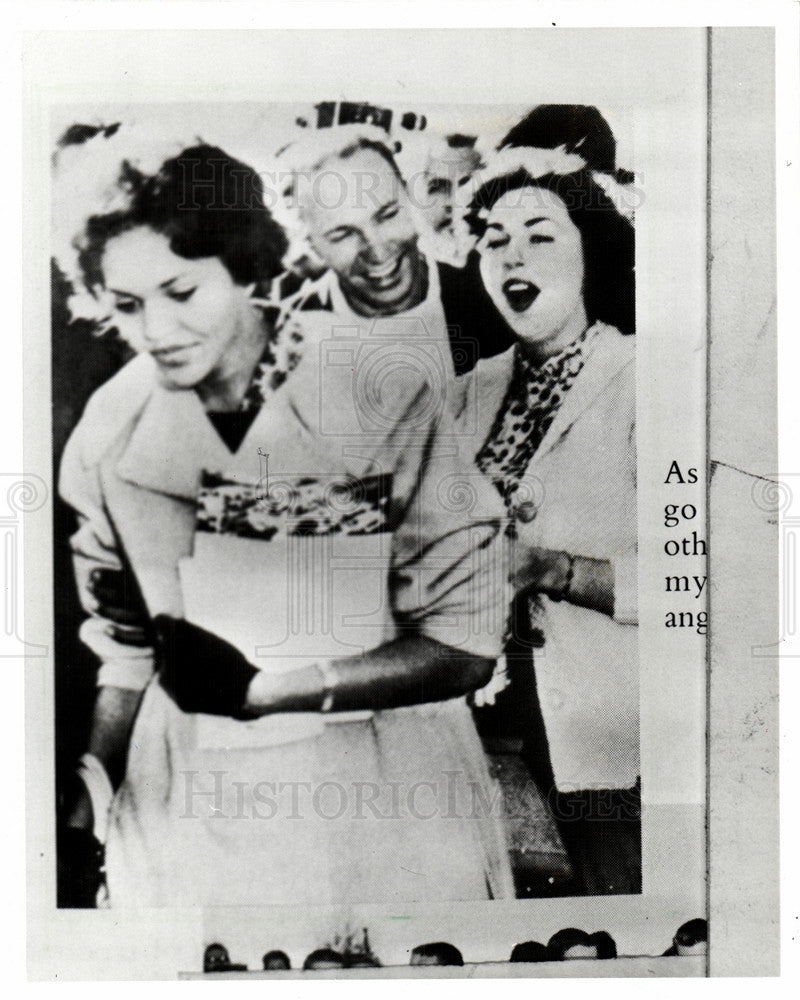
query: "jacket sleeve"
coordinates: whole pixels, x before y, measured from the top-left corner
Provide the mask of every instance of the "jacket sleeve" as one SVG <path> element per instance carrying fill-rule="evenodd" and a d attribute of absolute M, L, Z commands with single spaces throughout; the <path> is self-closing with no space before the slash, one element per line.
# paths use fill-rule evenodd
<path fill-rule="evenodd" d="M 508 554 L 505 511 L 497 490 L 473 465 L 469 444 L 462 440 L 449 412 L 429 426 L 427 440 L 406 441 L 403 450 L 404 462 L 413 454 L 419 455 L 411 492 L 405 499 L 403 521 L 395 528 L 391 590 L 395 620 L 401 628 L 410 625 L 437 642 L 495 660 L 502 652 L 510 595 L 508 584 Z"/>
<path fill-rule="evenodd" d="M 80 638 L 101 660 L 96 684 L 139 691 L 146 686 L 153 672 L 153 651 L 148 645 L 144 647 L 126 642 L 124 632 L 113 622 L 100 615 L 89 585 L 92 570 L 107 569 L 120 571 L 124 569 L 113 527 L 105 507 L 100 479 L 100 466 L 98 462 L 85 460 L 85 416 L 67 443 L 61 466 L 59 486 L 60 495 L 75 510 L 79 527 L 70 540 L 78 594 L 82 605 L 88 616 L 80 628 Z"/>
<path fill-rule="evenodd" d="M 636 507 L 635 501 L 637 484 L 636 422 L 634 413 L 631 419 L 627 440 L 626 467 L 629 482 L 627 484 L 634 498 L 633 507 L 633 522 L 630 526 L 630 541 L 628 546 L 616 556 L 611 559 L 614 577 L 614 620 L 621 624 L 638 625 L 638 528 L 635 515 Z"/>

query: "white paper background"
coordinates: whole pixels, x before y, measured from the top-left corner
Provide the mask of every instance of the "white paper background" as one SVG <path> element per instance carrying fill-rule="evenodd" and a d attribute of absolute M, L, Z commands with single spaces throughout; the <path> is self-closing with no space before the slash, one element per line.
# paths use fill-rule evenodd
<path fill-rule="evenodd" d="M 491 81 L 491 101 L 585 100 L 606 109 L 629 101 L 635 108 L 651 102 L 658 104 L 658 91 L 662 89 L 670 101 L 677 101 L 670 122 L 678 124 L 680 99 L 687 96 L 682 86 L 676 85 L 685 67 L 693 59 L 693 45 L 684 48 L 683 41 L 667 30 L 641 38 L 641 46 L 632 44 L 630 34 L 620 38 L 616 46 L 607 34 L 582 35 L 577 46 L 567 31 L 547 32 L 547 42 L 527 37 L 517 29 L 508 45 L 504 44 L 502 58 L 488 58 L 485 41 L 471 50 L 450 45 L 440 47 L 431 59 L 425 59 L 425 45 L 411 44 L 407 61 L 398 60 L 398 65 L 413 66 L 414 72 L 400 82 L 404 94 L 417 95 L 429 100 L 434 86 L 438 98 L 465 101 L 469 84 L 461 70 L 466 63 L 474 87 L 481 92 L 474 99 L 489 99 L 487 81 Z M 270 44 L 269 58 L 255 55 L 256 40 L 253 34 L 231 36 L 229 55 L 225 57 L 214 39 L 206 39 L 206 50 L 213 58 L 204 55 L 195 35 L 190 46 L 185 35 L 177 35 L 165 59 L 149 39 L 139 39 L 129 34 L 103 43 L 96 34 L 91 38 L 69 37 L 58 42 L 52 37 L 48 50 L 39 61 L 40 78 L 56 98 L 68 90 L 71 101 L 80 96 L 112 95 L 118 89 L 130 100 L 133 94 L 137 100 L 158 94 L 171 99 L 208 97 L 253 95 L 254 89 L 262 99 L 273 93 L 287 73 L 298 82 L 305 76 L 309 93 L 297 96 L 319 96 L 325 58 L 307 50 L 302 62 L 288 58 L 280 43 Z M 702 240 L 701 233 L 690 231 L 687 250 L 683 231 L 677 241 L 672 231 L 672 248 L 666 257 L 657 256 L 654 249 L 651 266 L 657 261 L 669 260 L 670 276 L 656 273 L 651 281 L 647 276 L 647 263 L 640 265 L 640 291 L 647 282 L 648 293 L 653 293 L 660 279 L 671 286 L 670 308 L 646 313 L 650 322 L 663 324 L 669 332 L 661 340 L 686 337 L 684 344 L 697 344 L 698 331 L 701 327 L 700 312 L 692 313 L 692 305 L 673 293 L 684 290 L 679 281 L 682 262 L 692 258 Z M 105 939 L 111 944 L 115 933 L 118 945 L 127 940 L 129 956 L 142 974 L 169 975 L 179 955 L 196 956 L 196 948 L 188 946 L 186 934 L 193 922 L 183 923 L 176 915 L 158 914 L 149 922 L 160 938 L 161 947 L 155 950 L 145 949 L 130 938 L 130 927 L 104 928 Z M 653 365 L 660 379 L 647 382 L 648 397 L 659 399 L 658 415 L 649 425 L 645 417 L 639 440 L 642 452 L 658 426 L 666 427 L 665 414 L 679 413 L 682 422 L 687 397 L 674 389 L 683 386 L 684 373 L 676 386 L 674 378 L 661 376 L 659 367 Z M 348 90 L 358 96 L 376 97 L 374 83 L 376 76 L 395 77 L 394 68 L 379 56 L 381 45 L 376 42 L 373 53 L 361 51 L 345 64 L 349 77 Z M 182 30 L 188 24 L 209 24 L 218 17 L 223 23 L 235 23 L 234 4 L 219 4 L 226 11 L 208 13 L 209 4 L 202 10 L 194 4 L 176 4 L 158 14 L 159 24 L 171 23 Z M 650 762 L 655 774 L 662 774 L 659 786 L 667 801 L 670 795 L 685 796 L 688 787 L 693 793 L 702 796 L 702 771 L 683 773 L 681 780 L 670 781 L 670 773 L 674 779 L 676 762 L 684 772 L 685 757 L 679 761 L 677 752 L 674 757 Z M 87 932 L 79 938 L 80 944 L 69 951 L 75 970 L 92 968 L 97 941 L 91 929 L 93 914 L 86 914 L 87 921 L 74 921 L 73 928 L 84 922 Z M 666 142 L 663 135 L 650 137 L 655 149 L 661 141 L 663 149 L 686 147 L 681 151 L 699 156 L 703 147 L 702 126 L 690 113 L 689 134 L 699 139 L 700 146 L 686 142 L 686 134 L 676 128 L 672 143 Z M 641 489 L 643 540 L 645 548 L 649 531 L 655 533 L 663 501 L 655 502 L 655 493 L 648 496 L 647 480 L 643 479 Z M 70 7 L 89 6 L 92 10 L 74 14 L 73 26 L 81 16 L 88 17 L 85 25 L 95 27 L 108 15 L 107 23 L 122 24 L 133 15 L 123 9 L 128 5 L 115 5 L 120 12 L 98 14 L 99 5 L 76 5 Z M 656 177 L 660 166 L 649 164 L 645 133 L 636 127 L 636 170 L 649 170 L 648 177 Z M 45 303 L 28 303 L 29 319 L 27 329 L 47 330 Z M 646 733 L 672 737 L 672 730 L 662 719 L 643 717 L 643 734 L 647 745 L 649 738 Z M 652 682 L 661 672 L 651 664 L 663 664 L 656 649 L 653 661 L 647 658 L 650 639 L 643 628 L 642 665 L 653 672 Z M 705 194 L 690 184 L 688 192 L 674 185 L 672 190 L 677 202 L 684 198 L 685 209 Z M 11 279 L 7 319 L 13 328 L 17 302 L 13 275 L 16 265 L 13 261 L 6 274 Z M 46 558 L 39 560 L 34 557 L 29 568 L 29 586 L 47 577 Z M 673 746 L 694 746 L 699 737 L 696 727 L 685 724 Z M 735 7 L 745 8 L 743 23 L 755 23 L 769 5 L 728 5 L 729 12 Z M 653 24 L 668 20 L 667 9 L 675 15 L 674 3 L 667 8 L 654 4 L 650 9 Z M 573 4 L 568 14 L 562 8 L 558 10 L 560 24 L 567 18 L 586 17 L 587 7 Z M 19 382 L 12 378 L 6 402 L 19 413 Z M 46 221 L 33 218 L 34 245 L 45 245 L 41 235 L 47 231 Z M 692 677 L 687 675 L 688 688 L 677 685 L 673 674 L 671 688 L 683 692 L 684 704 L 692 699 Z M 21 468 L 21 451 L 13 449 L 13 441 L 6 468 Z M 65 15 L 52 14 L 41 22 L 53 27 L 69 23 Z M 670 451 L 676 451 L 680 439 L 672 435 L 675 429 L 671 424 L 661 439 L 669 437 Z M 792 56 L 797 44 L 788 40 L 793 26 L 791 22 L 782 42 Z M 48 773 L 47 746 L 38 748 L 44 776 Z M 541 89 L 534 94 L 530 90 L 531 67 L 535 67 L 535 78 L 541 81 Z M 80 67 L 80 74 L 84 87 L 83 95 L 75 93 L 76 67 Z M 12 107 L 16 86 L 12 72 L 12 81 L 6 92 Z M 7 224 L 13 233 L 15 212 L 12 204 L 8 211 Z M 343 61 L 339 67 L 328 67 L 332 83 L 342 71 Z M 645 226 L 639 225 L 639 249 L 646 245 Z M 663 575 L 661 567 L 644 568 L 657 580 Z M 658 211 L 658 199 L 650 195 L 647 211 Z M 253 7 L 249 15 L 239 16 L 243 25 L 254 23 Z M 640 324 L 640 357 L 648 331 Z M 34 114 L 28 121 L 35 127 L 44 128 L 44 122 Z M 208 66 L 214 66 L 215 85 L 208 85 Z M 685 635 L 686 650 L 697 648 L 696 641 Z M 796 101 L 795 70 L 790 66 L 790 79 Z M 40 365 L 33 365 L 33 376 L 47 368 L 43 359 Z M 494 4 L 492 21 L 500 22 L 499 5 Z M 693 17 L 702 22 L 703 13 L 695 5 Z M 53 951 L 42 940 L 43 950 L 37 949 L 40 955 Z M 321 35 L 316 44 L 323 48 L 330 43 Z M 669 661 L 684 663 L 683 651 Z M 668 229 L 664 234 L 664 250 L 671 241 Z M 32 26 L 40 23 L 30 14 L 26 23 Z M 695 282 L 700 271 L 687 266 Z M 16 358 L 11 351 L 8 358 L 9 372 Z M 339 24 L 345 15 L 339 10 L 335 15 Z M 462 5 L 457 24 L 466 16 Z M 654 191 L 654 184 L 647 180 L 648 193 Z M 37 441 L 46 453 L 44 436 Z M 19 687 L 12 684 L 12 696 L 19 693 Z M 623 20 L 625 7 L 614 7 L 615 12 L 622 11 Z M 387 99 L 393 86 L 387 81 Z M 58 923 L 63 929 L 68 922 L 60 919 Z M 669 173 L 675 178 L 673 160 Z M 318 13 L 314 23 L 323 23 Z M 676 711 L 675 721 L 680 722 L 680 713 Z M 691 290 L 700 296 L 700 289 L 696 287 Z M 437 10 L 450 6 L 439 4 Z M 645 316 L 640 302 L 640 316 Z M 31 819 L 37 820 L 34 808 Z M 645 16 L 637 9 L 637 17 Z M 468 984 L 459 984 L 460 991 Z M 177 78 L 182 85 L 174 86 Z M 20 791 L 15 799 L 22 800 Z M 690 443 L 697 439 L 691 434 Z M 13 57 L 8 64 L 13 68 Z"/>
<path fill-rule="evenodd" d="M 664 613 L 676 600 L 663 593 L 665 572 L 678 572 L 663 554 L 663 528 L 664 479 L 673 458 L 700 469 L 704 467 L 705 405 L 705 32 L 687 31 L 383 33 L 205 33 L 191 37 L 173 34 L 106 36 L 43 37 L 37 45 L 38 66 L 47 65 L 48 79 L 71 78 L 67 67 L 84 66 L 77 81 L 52 93 L 71 107 L 56 109 L 60 127 L 75 118 L 76 97 L 112 99 L 135 94 L 137 101 L 192 100 L 193 108 L 154 107 L 151 116 L 166 135 L 176 124 L 202 130 L 203 138 L 217 143 L 215 128 L 236 143 L 236 111 L 231 99 L 282 100 L 279 110 L 246 107 L 240 134 L 277 135 L 278 120 L 289 121 L 285 101 L 365 97 L 399 107 L 438 104 L 431 117 L 458 119 L 459 108 L 481 101 L 498 134 L 524 104 L 548 101 L 587 103 L 616 110 L 616 122 L 626 122 L 628 152 L 636 151 L 633 165 L 642 199 L 637 215 L 637 262 L 639 401 L 640 612 L 644 899 L 579 900 L 555 905 L 547 901 L 496 902 L 487 906 L 449 907 L 446 914 L 473 939 L 466 952 L 477 960 L 503 960 L 538 912 L 565 916 L 543 918 L 549 936 L 561 925 L 610 927 L 623 954 L 648 953 L 668 945 L 677 923 L 703 911 L 702 805 L 704 800 L 705 642 L 694 630 L 664 630 Z M 401 959 L 422 929 L 444 925 L 443 914 L 429 915 L 394 931 Z M 119 118 L 116 107 L 97 112 L 105 122 Z M 702 485 L 686 496 L 702 507 Z M 297 74 L 297 62 L 301 53 L 309 72 Z M 680 843 L 680 862 L 668 849 Z M 213 74 L 197 70 L 214 64 Z M 465 928 L 482 914 L 473 931 Z M 474 70 L 483 64 L 487 78 Z"/>

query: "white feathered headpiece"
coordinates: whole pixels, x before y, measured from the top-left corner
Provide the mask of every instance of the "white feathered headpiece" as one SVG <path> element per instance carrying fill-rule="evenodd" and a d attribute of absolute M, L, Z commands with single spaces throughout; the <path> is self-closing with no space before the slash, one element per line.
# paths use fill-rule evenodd
<path fill-rule="evenodd" d="M 567 152 L 565 144 L 552 149 L 536 147 L 506 147 L 490 157 L 486 167 L 473 179 L 475 189 L 491 181 L 523 170 L 536 180 L 549 174 L 566 175 L 586 170 L 587 162 L 578 152 Z M 620 183 L 614 175 L 591 169 L 592 180 L 600 187 L 622 216 L 632 221 L 636 202 L 632 185 Z"/>
<path fill-rule="evenodd" d="M 96 332 L 101 335 L 107 328 L 112 312 L 111 298 L 101 288 L 88 287 L 79 262 L 79 252 L 84 241 L 87 223 L 91 217 L 126 210 L 130 207 L 133 192 L 123 181 L 125 165 L 146 176 L 155 175 L 164 161 L 179 154 L 182 149 L 198 142 L 195 136 L 187 142 L 165 141 L 140 127 L 121 125 L 111 135 L 101 126 L 97 134 L 83 142 L 59 147 L 53 158 L 52 211 L 52 255 L 73 290 L 67 304 L 73 319 L 87 319 L 97 324 Z"/>
<path fill-rule="evenodd" d="M 262 135 L 250 134 L 239 138 L 226 134 L 220 143 L 192 132 L 177 136 L 157 127 L 153 122 L 124 123 L 113 131 L 99 125 L 97 134 L 81 143 L 59 146 L 53 158 L 52 213 L 52 255 L 73 290 L 67 303 L 73 320 L 86 319 L 96 324 L 96 331 L 99 336 L 109 328 L 112 312 L 111 297 L 101 288 L 88 286 L 79 263 L 79 253 L 85 239 L 87 223 L 91 217 L 130 209 L 133 192 L 123 181 L 125 166 L 147 177 L 154 177 L 166 161 L 193 146 L 207 142 L 221 146 L 229 156 L 246 164 L 259 174 L 265 189 L 265 203 L 271 207 L 279 202 L 277 191 L 272 190 L 278 175 L 274 159 L 266 150 Z"/>
<path fill-rule="evenodd" d="M 376 126 L 365 124 L 347 124 L 324 128 L 303 130 L 295 141 L 286 146 L 279 156 L 279 160 L 286 170 L 290 171 L 293 178 L 304 175 L 308 177 L 329 159 L 334 158 L 344 150 L 361 142 L 368 142 L 384 146 L 393 157 L 396 150 L 395 144 L 384 130 Z"/>

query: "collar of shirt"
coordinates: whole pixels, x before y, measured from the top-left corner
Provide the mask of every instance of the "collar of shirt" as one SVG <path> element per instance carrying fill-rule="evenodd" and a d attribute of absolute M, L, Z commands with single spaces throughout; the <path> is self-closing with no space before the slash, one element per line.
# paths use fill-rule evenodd
<path fill-rule="evenodd" d="M 297 366 L 302 357 L 304 339 L 301 326 L 296 316 L 289 315 L 278 319 L 274 335 L 267 343 L 251 379 L 250 384 L 240 405 L 240 411 L 257 410 L 268 401 L 269 397 L 285 382 L 288 376 Z"/>
<path fill-rule="evenodd" d="M 421 322 L 430 338 L 437 339 L 447 339 L 447 333 L 443 307 L 442 308 L 438 268 L 423 256 L 422 261 L 427 271 L 427 293 L 425 298 L 413 308 L 391 316 L 366 317 L 355 312 L 349 304 L 342 290 L 338 277 L 330 270 L 321 279 L 317 291 L 327 290 L 332 310 L 336 316 L 350 322 L 355 326 L 362 327 L 369 325 L 372 329 L 376 323 L 399 318 Z"/>
<path fill-rule="evenodd" d="M 549 358 L 541 365 L 537 365 L 523 353 L 518 342 L 515 353 L 515 367 L 509 394 L 517 398 L 529 399 L 532 395 L 537 398 L 545 391 L 563 380 L 573 380 L 582 368 L 588 342 L 597 332 L 597 327 L 593 325 L 588 328 L 575 340 L 562 349 L 559 353 Z"/>
<path fill-rule="evenodd" d="M 514 368 L 504 402 L 497 414 L 488 436 L 476 457 L 477 466 L 492 478 L 510 510 L 515 510 L 521 481 L 532 458 L 544 438 L 573 383 L 583 367 L 587 343 L 596 334 L 598 327 L 593 326 L 542 365 L 537 366 L 524 356 L 518 345 L 515 351 Z"/>

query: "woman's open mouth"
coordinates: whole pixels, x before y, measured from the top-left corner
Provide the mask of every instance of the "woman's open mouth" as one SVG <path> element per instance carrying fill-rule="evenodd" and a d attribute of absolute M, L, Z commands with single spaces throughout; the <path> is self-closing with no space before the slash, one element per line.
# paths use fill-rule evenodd
<path fill-rule="evenodd" d="M 527 310 L 538 296 L 540 289 L 531 283 L 521 279 L 509 279 L 502 285 L 502 290 L 512 309 L 517 313 L 521 313 Z"/>

